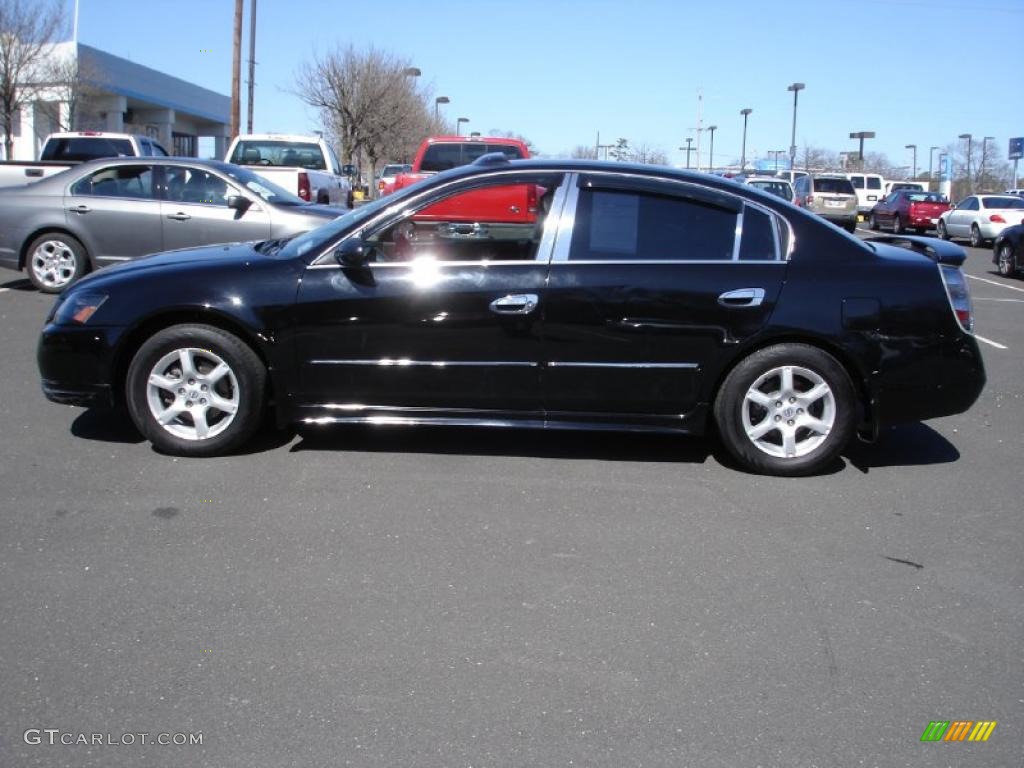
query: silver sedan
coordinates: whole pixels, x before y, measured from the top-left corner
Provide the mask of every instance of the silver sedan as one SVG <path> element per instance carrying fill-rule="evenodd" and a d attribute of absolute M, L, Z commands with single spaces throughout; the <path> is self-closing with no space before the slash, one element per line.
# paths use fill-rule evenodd
<path fill-rule="evenodd" d="M 26 271 L 31 282 L 41 291 L 55 294 L 92 269 L 157 252 L 210 244 L 286 238 L 315 228 L 339 215 L 337 209 L 308 203 L 246 169 L 226 163 L 185 158 L 124 158 L 91 161 L 33 184 L 0 189 L 0 266 Z"/>

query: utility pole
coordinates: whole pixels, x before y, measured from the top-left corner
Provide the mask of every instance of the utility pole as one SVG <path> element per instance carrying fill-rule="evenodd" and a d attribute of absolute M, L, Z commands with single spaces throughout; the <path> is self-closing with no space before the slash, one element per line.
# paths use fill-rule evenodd
<path fill-rule="evenodd" d="M 253 133 L 254 94 L 255 54 L 256 14 L 257 0 L 252 0 L 250 12 L 250 32 L 249 71 L 247 109 L 247 133 Z"/>
<path fill-rule="evenodd" d="M 745 173 L 746 149 L 747 125 L 749 114 L 753 113 L 751 108 L 743 108 L 740 112 L 744 119 L 741 155 L 741 173 Z"/>
<path fill-rule="evenodd" d="M 232 140 L 240 133 L 240 82 L 243 11 L 244 0 L 235 0 L 234 26 L 233 33 L 233 47 L 230 131 Z"/>
<path fill-rule="evenodd" d="M 969 133 L 959 134 L 958 138 L 967 140 L 967 154 L 966 161 L 967 183 L 967 195 L 972 194 L 973 188 L 971 174 L 972 135 Z"/>
<path fill-rule="evenodd" d="M 697 165 L 697 170 L 700 171 L 701 157 L 700 153 L 702 126 L 703 104 L 702 89 L 698 87 L 697 119 L 696 134 L 697 134 L 696 143 Z M 687 168 L 689 168 L 689 154 L 688 156 Z"/>
<path fill-rule="evenodd" d="M 796 145 L 796 129 L 797 119 L 798 93 L 806 87 L 804 83 L 795 82 L 787 87 L 787 90 L 793 92 L 793 108 L 792 129 L 790 151 L 790 171 L 795 170 L 795 161 L 797 148 Z"/>
<path fill-rule="evenodd" d="M 717 130 L 717 125 L 712 125 L 707 128 L 710 135 L 709 157 L 708 170 L 709 173 L 713 172 L 714 168 L 713 156 L 714 140 L 714 131 Z"/>

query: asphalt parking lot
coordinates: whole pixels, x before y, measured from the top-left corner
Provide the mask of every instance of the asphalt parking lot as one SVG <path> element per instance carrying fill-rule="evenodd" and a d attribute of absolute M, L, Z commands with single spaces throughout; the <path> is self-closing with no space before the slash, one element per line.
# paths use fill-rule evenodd
<path fill-rule="evenodd" d="M 874 447 L 856 443 L 829 475 L 791 481 L 735 471 L 711 442 L 665 437 L 462 430 L 336 429 L 318 435 L 266 432 L 246 454 L 200 461 L 156 454 L 121 415 L 51 404 L 40 394 L 33 349 L 50 301 L 12 273 L 0 274 L 0 435 L 0 766 L 787 766 L 1019 766 L 1024 733 L 1022 457 L 1024 445 L 1024 282 L 994 275 L 990 251 L 969 249 L 968 271 L 989 383 L 979 402 L 965 415 L 888 430 Z M 986 743 L 921 743 L 922 731 L 933 721 L 998 721 Z M 200 745 L 106 744 L 139 734 L 202 734 Z M 28 729 L 58 729 L 57 743 L 25 743 Z M 104 744 L 60 744 L 60 735 L 103 734 Z"/>

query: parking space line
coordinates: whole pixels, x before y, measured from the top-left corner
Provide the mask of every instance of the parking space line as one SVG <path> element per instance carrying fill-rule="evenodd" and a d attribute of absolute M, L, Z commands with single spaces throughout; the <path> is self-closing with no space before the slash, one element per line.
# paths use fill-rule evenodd
<path fill-rule="evenodd" d="M 998 349 L 1005 350 L 1009 348 L 1002 344 L 988 339 L 977 334 L 974 334 L 975 338 L 979 341 L 983 342 L 992 346 Z"/>
<path fill-rule="evenodd" d="M 1000 298 L 978 297 L 972 297 L 972 301 L 984 301 L 1003 302 L 1020 303 L 1024 303 L 1024 299 L 1008 298 Z"/>
<path fill-rule="evenodd" d="M 1009 285 L 996 281 L 968 274 L 967 275 L 969 278 L 983 282 L 1023 293 L 1024 293 L 1024 288 Z"/>

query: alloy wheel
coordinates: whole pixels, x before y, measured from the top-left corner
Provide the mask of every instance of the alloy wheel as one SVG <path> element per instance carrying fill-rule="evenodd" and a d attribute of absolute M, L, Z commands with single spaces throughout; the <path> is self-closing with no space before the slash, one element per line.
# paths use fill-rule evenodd
<path fill-rule="evenodd" d="M 148 406 L 153 417 L 162 428 L 172 435 L 188 440 L 204 440 L 214 437 L 227 429 L 234 419 L 240 405 L 240 392 L 238 380 L 231 368 L 220 356 L 207 349 L 188 347 L 174 350 L 162 356 L 150 370 L 146 389 Z"/>
<path fill-rule="evenodd" d="M 48 288 L 60 288 L 68 284 L 75 276 L 78 264 L 75 253 L 68 244 L 60 240 L 50 239 L 40 242 L 33 252 L 30 261 L 30 267 L 34 275 L 41 284 Z"/>
<path fill-rule="evenodd" d="M 834 425 L 836 417 L 836 398 L 831 388 L 817 372 L 801 366 L 780 366 L 771 369 L 755 380 L 746 393 L 742 407 L 742 426 L 751 442 L 761 451 L 771 456 L 782 458 L 803 457 L 815 450 L 828 436 Z"/>

